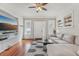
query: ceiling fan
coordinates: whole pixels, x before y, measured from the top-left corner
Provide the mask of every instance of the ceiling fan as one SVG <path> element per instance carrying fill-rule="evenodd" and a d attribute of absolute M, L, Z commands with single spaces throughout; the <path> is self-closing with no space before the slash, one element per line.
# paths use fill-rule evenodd
<path fill-rule="evenodd" d="M 36 3 L 32 6 L 28 7 L 29 8 L 35 8 L 37 13 L 40 11 L 45 10 L 43 11 L 47 11 L 47 9 L 45 7 L 45 5 L 49 4 L 47 3 Z"/>

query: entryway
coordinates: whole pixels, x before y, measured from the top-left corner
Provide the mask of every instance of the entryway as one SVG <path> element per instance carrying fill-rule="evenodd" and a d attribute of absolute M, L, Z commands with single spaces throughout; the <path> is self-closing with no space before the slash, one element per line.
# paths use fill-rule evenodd
<path fill-rule="evenodd" d="M 56 28 L 56 19 L 54 18 L 25 18 L 24 21 L 24 27 L 23 34 L 23 38 L 28 39 L 38 39 L 42 38 L 44 42 L 44 38 L 45 39 L 49 38 L 47 37 L 53 34 L 53 30 L 57 29 Z"/>

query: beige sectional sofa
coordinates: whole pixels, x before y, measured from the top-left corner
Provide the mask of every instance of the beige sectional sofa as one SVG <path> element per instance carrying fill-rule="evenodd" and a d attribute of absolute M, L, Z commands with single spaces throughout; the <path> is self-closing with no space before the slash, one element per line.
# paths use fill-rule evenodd
<path fill-rule="evenodd" d="M 74 35 L 64 34 L 64 35 L 61 40 L 60 37 L 56 36 L 58 37 L 50 37 L 48 40 L 51 42 L 53 42 L 53 44 L 48 44 L 47 47 L 47 52 L 48 56 L 78 56 L 79 54 L 79 36 Z"/>

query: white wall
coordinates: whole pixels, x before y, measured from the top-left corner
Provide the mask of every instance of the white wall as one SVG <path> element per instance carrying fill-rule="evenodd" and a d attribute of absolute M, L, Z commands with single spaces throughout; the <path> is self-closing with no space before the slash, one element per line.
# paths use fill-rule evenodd
<path fill-rule="evenodd" d="M 18 17 L 18 40 L 22 40 L 23 36 L 23 18 L 22 17 Z"/>
<path fill-rule="evenodd" d="M 65 33 L 70 34 L 79 35 L 79 7 L 75 6 L 73 7 L 75 8 L 70 8 L 65 10 L 61 12 L 57 18 L 57 20 L 62 20 L 62 24 L 63 23 L 61 28 L 57 27 L 56 26 L 57 30 L 57 33 Z M 71 14 L 73 15 L 73 27 L 67 28 L 64 27 L 64 23 L 63 19 L 64 21 L 64 16 L 68 15 Z"/>

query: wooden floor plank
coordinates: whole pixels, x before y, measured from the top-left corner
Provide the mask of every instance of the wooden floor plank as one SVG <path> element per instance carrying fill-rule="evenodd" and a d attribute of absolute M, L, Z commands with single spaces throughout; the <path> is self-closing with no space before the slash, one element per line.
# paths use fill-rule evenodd
<path fill-rule="evenodd" d="M 31 45 L 32 40 L 23 40 L 17 43 L 13 46 L 8 49 L 7 49 L 1 53 L 0 52 L 0 56 L 23 56 L 25 52 L 27 52 L 28 47 L 29 49 L 28 45 Z"/>

